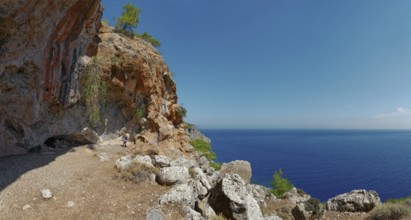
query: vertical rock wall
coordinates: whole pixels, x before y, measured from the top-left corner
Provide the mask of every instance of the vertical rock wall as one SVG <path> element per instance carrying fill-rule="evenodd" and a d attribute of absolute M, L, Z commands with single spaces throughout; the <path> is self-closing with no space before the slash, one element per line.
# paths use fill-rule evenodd
<path fill-rule="evenodd" d="M 102 11 L 100 0 L 32 0 L 28 1 L 10 0 L 1 0 L 0 5 L 0 144 L 0 156 L 26 152 L 29 148 L 40 144 L 49 137 L 82 128 L 79 125 L 75 126 L 68 116 L 80 112 L 81 106 L 70 109 L 80 98 L 79 85 L 79 80 L 81 73 L 77 68 L 78 59 L 85 55 L 93 56 L 97 51 L 98 33 Z"/>

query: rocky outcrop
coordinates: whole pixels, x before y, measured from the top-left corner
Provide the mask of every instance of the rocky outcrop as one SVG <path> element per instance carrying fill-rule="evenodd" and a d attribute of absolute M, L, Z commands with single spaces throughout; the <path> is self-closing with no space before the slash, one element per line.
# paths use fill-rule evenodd
<path fill-rule="evenodd" d="M 79 79 L 81 75 L 81 69 L 78 64 L 83 56 L 97 54 L 98 33 L 102 11 L 100 0 L 39 0 L 25 1 L 3 0 L 0 4 L 0 141 L 0 156 L 27 152 L 29 148 L 43 144 L 48 138 L 61 135 L 80 134 L 84 127 L 78 124 L 73 118 L 81 121 L 83 108 L 79 106 L 68 109 L 69 106 L 73 106 L 81 97 Z"/>
<path fill-rule="evenodd" d="M 240 160 L 236 160 L 228 163 L 223 163 L 220 171 L 221 175 L 230 174 L 237 174 L 246 182 L 244 183 L 249 183 L 252 175 L 252 172 L 250 163 L 247 161 Z"/>
<path fill-rule="evenodd" d="M 102 12 L 101 0 L 52 0 L 23 2 L 7 0 L 0 2 L 0 96 L 0 152 L 0 156 L 27 152 L 31 148 L 49 144 L 56 140 L 64 140 L 68 143 L 77 144 L 96 143 L 102 137 L 110 138 L 129 132 L 142 152 L 149 151 L 169 155 L 173 158 L 183 154 L 190 154 L 194 150 L 188 143 L 179 109 L 176 92 L 176 87 L 167 66 L 159 52 L 148 43 L 138 38 L 132 38 L 116 33 L 109 26 L 101 26 L 100 20 Z M 88 116 L 90 112 L 85 102 L 85 97 L 87 85 L 86 74 L 91 68 L 102 80 L 106 86 L 99 104 L 99 116 L 96 121 L 91 123 Z M 96 134 L 91 139 L 89 134 Z"/>
<path fill-rule="evenodd" d="M 178 183 L 182 183 L 186 182 L 189 177 L 189 173 L 187 168 L 182 166 L 174 166 L 172 167 L 167 167 L 161 168 L 158 174 L 157 175 L 157 181 L 162 185 L 172 185 Z"/>
<path fill-rule="evenodd" d="M 239 175 L 235 174 L 226 174 L 221 181 L 219 181 L 215 187 L 211 190 L 210 195 L 208 199 L 210 206 L 218 213 L 222 213 L 226 218 L 231 219 L 253 219 L 257 220 L 263 218 L 260 208 L 256 200 L 248 193 L 245 182 L 243 180 Z"/>
<path fill-rule="evenodd" d="M 208 143 L 212 143 L 210 142 L 212 141 L 201 132 L 200 131 L 194 124 L 187 124 L 189 123 L 185 124 L 185 131 L 186 133 L 192 141 L 193 140 L 199 139 L 203 140 Z"/>
<path fill-rule="evenodd" d="M 311 196 L 303 192 L 299 192 L 294 186 L 291 190 L 283 194 L 282 198 L 285 199 L 286 199 L 295 204 L 307 201 L 308 200 L 312 197 Z"/>
<path fill-rule="evenodd" d="M 348 212 L 366 212 L 371 211 L 375 207 L 382 204 L 381 203 L 380 199 L 376 191 L 370 190 L 369 191 L 365 190 L 353 190 L 353 191 L 339 195 L 335 197 L 328 200 L 327 203 L 327 210 L 331 211 Z"/>

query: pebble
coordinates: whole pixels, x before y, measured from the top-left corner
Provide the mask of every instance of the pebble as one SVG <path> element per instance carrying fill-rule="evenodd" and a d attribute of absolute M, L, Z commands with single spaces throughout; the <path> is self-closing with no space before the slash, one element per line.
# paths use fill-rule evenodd
<path fill-rule="evenodd" d="M 27 204 L 25 205 L 24 205 L 22 209 L 24 210 L 22 211 L 24 211 L 31 208 L 31 206 Z"/>
<path fill-rule="evenodd" d="M 75 202 L 73 201 L 68 201 L 67 206 L 68 207 L 70 208 L 74 206 L 75 204 Z"/>
<path fill-rule="evenodd" d="M 43 189 L 42 191 L 41 189 L 42 198 L 44 199 L 48 199 L 52 198 L 53 194 L 50 189 Z"/>

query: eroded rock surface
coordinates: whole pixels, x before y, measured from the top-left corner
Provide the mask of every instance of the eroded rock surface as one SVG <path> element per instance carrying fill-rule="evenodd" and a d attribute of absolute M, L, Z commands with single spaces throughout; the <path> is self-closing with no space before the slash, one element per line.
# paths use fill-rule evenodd
<path fill-rule="evenodd" d="M 353 190 L 353 191 L 339 195 L 335 197 L 328 200 L 327 203 L 327 210 L 331 211 L 350 212 L 366 212 L 370 211 L 375 207 L 382 204 L 381 203 L 380 199 L 376 191 L 370 190 L 369 191 L 365 190 Z"/>

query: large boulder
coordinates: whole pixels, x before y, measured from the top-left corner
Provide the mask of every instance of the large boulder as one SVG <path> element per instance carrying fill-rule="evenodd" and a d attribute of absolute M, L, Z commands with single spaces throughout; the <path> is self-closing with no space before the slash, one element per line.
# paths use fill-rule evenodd
<path fill-rule="evenodd" d="M 247 161 L 240 160 L 236 160 L 229 163 L 225 163 L 222 165 L 220 170 L 221 174 L 221 175 L 230 174 L 237 174 L 243 179 L 245 183 L 249 183 L 252 175 L 252 172 L 250 163 Z"/>
<path fill-rule="evenodd" d="M 228 219 L 252 219 L 254 220 L 263 219 L 263 217 L 259 206 L 256 200 L 249 194 L 244 181 L 239 175 L 235 174 L 226 174 L 216 185 L 210 192 L 208 200 L 210 205 L 217 213 L 221 213 Z"/>
<path fill-rule="evenodd" d="M 173 167 L 162 167 L 156 177 L 159 184 L 164 185 L 172 185 L 176 183 L 182 183 L 187 182 L 187 181 L 190 177 L 189 173 L 187 168 L 182 166 L 177 166 Z"/>
<path fill-rule="evenodd" d="M 155 166 L 162 167 L 166 167 L 170 166 L 170 158 L 166 157 L 168 156 L 159 155 L 155 155 L 153 159 L 154 163 Z"/>
<path fill-rule="evenodd" d="M 151 156 L 145 155 L 137 155 L 133 160 L 138 163 L 142 164 L 148 167 L 154 167 L 152 163 L 152 161 L 150 157 Z"/>
<path fill-rule="evenodd" d="M 327 203 L 327 210 L 331 211 L 350 212 L 367 212 L 372 210 L 375 206 L 381 205 L 381 201 L 376 191 L 372 190 L 367 191 L 363 189 L 361 190 L 354 190 L 350 192 L 342 194 L 328 200 Z"/>
<path fill-rule="evenodd" d="M 191 158 L 190 158 L 179 157 L 174 160 L 170 161 L 170 166 L 183 166 L 187 168 L 195 167 L 199 166 L 198 165 L 197 161 Z"/>
<path fill-rule="evenodd" d="M 165 194 L 161 195 L 159 199 L 159 204 L 164 204 L 173 203 L 187 206 L 192 207 L 194 207 L 195 200 L 194 196 L 193 189 L 190 185 L 186 184 L 179 184 L 177 185 L 176 185 L 169 191 Z"/>
<path fill-rule="evenodd" d="M 123 170 L 127 169 L 130 165 L 132 161 L 132 159 L 131 155 L 126 155 L 128 156 L 124 156 L 120 158 L 115 161 L 115 168 L 117 168 L 119 170 Z"/>

